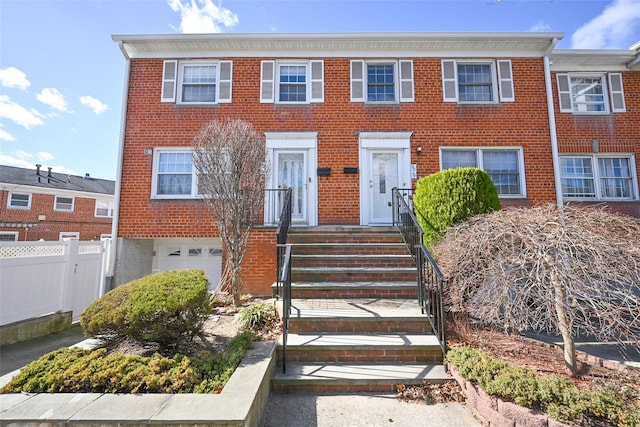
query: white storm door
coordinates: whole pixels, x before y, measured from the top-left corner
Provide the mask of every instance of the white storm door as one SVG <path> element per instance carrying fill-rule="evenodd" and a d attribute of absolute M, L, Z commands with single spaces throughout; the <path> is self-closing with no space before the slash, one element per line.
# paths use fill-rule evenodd
<path fill-rule="evenodd" d="M 369 200 L 370 204 L 369 209 L 370 214 L 369 223 L 392 223 L 392 189 L 400 187 L 400 181 L 401 165 L 400 167 L 401 154 L 401 150 L 369 150 L 369 189 Z"/>
<path fill-rule="evenodd" d="M 291 202 L 292 208 L 292 222 L 307 222 L 308 191 L 307 179 L 308 176 L 307 151 L 275 151 L 275 181 L 276 188 L 281 189 L 291 188 L 292 192 L 292 198 Z"/>

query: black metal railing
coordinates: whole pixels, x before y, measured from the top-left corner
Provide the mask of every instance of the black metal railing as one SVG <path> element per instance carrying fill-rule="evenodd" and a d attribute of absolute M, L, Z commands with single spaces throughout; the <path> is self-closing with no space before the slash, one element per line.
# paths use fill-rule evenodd
<path fill-rule="evenodd" d="M 282 358 L 283 374 L 286 374 L 286 361 L 287 343 L 289 324 L 291 309 L 291 258 L 292 244 L 285 244 L 283 245 L 278 245 L 279 253 L 282 248 L 283 256 L 283 265 L 281 271 L 281 275 L 278 279 L 282 284 L 282 321 L 283 325 L 282 342 Z"/>
<path fill-rule="evenodd" d="M 282 269 L 284 265 L 284 253 L 289 231 L 291 225 L 292 211 L 292 204 L 291 206 L 292 191 L 290 188 L 285 190 L 271 190 L 278 192 L 278 198 L 281 199 L 281 208 L 278 220 L 278 225 L 276 230 L 277 246 L 276 273 L 276 296 L 280 299 L 282 284 L 281 280 L 282 274 Z"/>
<path fill-rule="evenodd" d="M 430 253 L 423 243 L 423 237 L 424 233 L 413 212 L 411 205 L 412 190 L 393 188 L 392 195 L 393 223 L 399 230 L 413 258 L 417 268 L 418 299 L 422 313 L 428 317 L 434 333 L 438 339 L 444 355 L 446 354 L 446 331 L 444 305 L 444 287 L 448 282 Z"/>

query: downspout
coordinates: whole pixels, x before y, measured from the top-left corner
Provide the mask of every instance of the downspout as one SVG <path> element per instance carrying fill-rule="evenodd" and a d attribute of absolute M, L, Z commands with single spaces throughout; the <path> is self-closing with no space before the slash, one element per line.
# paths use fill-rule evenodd
<path fill-rule="evenodd" d="M 545 80 L 549 124 L 551 148 L 552 152 L 552 159 L 554 175 L 554 183 L 556 194 L 556 201 L 559 212 L 562 212 L 563 208 L 562 190 L 561 183 L 558 145 L 553 97 L 550 66 L 550 55 L 557 44 L 558 40 L 557 38 L 553 38 L 548 48 L 543 57 Z"/>
<path fill-rule="evenodd" d="M 119 40 L 118 44 L 126 59 L 123 96 L 121 115 L 121 122 L 119 138 L 119 145 L 117 167 L 116 181 L 114 197 L 114 214 L 112 222 L 112 235 L 109 262 L 107 273 L 113 280 L 117 253 L 118 239 L 118 234 L 119 210 L 122 180 L 123 157 L 127 114 L 128 96 L 130 77 L 130 59 L 123 45 L 123 41 Z M 109 289 L 103 289 L 104 294 Z M 114 283 L 111 283 L 111 289 Z"/>

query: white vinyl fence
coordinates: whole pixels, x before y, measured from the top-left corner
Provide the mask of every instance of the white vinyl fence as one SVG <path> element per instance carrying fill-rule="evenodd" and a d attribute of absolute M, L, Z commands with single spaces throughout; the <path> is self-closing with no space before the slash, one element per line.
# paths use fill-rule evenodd
<path fill-rule="evenodd" d="M 111 240 L 85 242 L 73 240 L 54 242 L 0 242 L 0 326 L 15 322 L 45 315 L 59 311 L 73 311 L 73 321 L 78 320 L 85 308 L 104 293 L 104 286 Z"/>

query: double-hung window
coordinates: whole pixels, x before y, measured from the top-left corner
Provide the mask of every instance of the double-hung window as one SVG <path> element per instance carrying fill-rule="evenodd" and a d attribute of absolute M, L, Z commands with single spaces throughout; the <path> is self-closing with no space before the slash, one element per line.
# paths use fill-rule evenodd
<path fill-rule="evenodd" d="M 31 206 L 31 194 L 25 193 L 17 193 L 11 192 L 8 201 L 8 207 L 12 208 L 23 209 L 29 209 Z"/>
<path fill-rule="evenodd" d="M 622 80 L 622 74 L 618 73 L 609 73 L 607 80 L 607 75 L 603 74 L 581 73 L 573 73 L 569 74 L 557 74 L 557 81 L 560 112 L 571 112 L 575 114 L 607 114 L 613 112 L 624 112 L 626 110 Z"/>
<path fill-rule="evenodd" d="M 261 83 L 260 102 L 265 103 L 294 104 L 306 104 L 324 101 L 324 65 L 322 60 L 312 60 L 308 61 L 292 60 L 276 61 L 268 60 L 261 63 Z"/>
<path fill-rule="evenodd" d="M 97 217 L 112 218 L 114 209 L 114 202 L 107 200 L 96 200 L 95 205 L 95 216 Z"/>
<path fill-rule="evenodd" d="M 441 148 L 441 170 L 462 167 L 476 167 L 482 169 L 487 172 L 496 188 L 497 192 L 500 197 L 526 197 L 525 191 L 522 152 L 521 148 Z"/>
<path fill-rule="evenodd" d="M 443 98 L 444 102 L 454 102 L 462 104 L 494 104 L 500 102 L 511 102 L 515 101 L 511 61 L 507 60 L 488 61 L 484 60 L 442 60 L 442 72 Z"/>
<path fill-rule="evenodd" d="M 54 206 L 54 210 L 61 211 L 68 211 L 70 212 L 74 210 L 74 198 L 72 197 L 68 197 L 56 196 L 55 199 Z"/>
<path fill-rule="evenodd" d="M 351 60 L 351 101 L 378 104 L 385 104 L 414 101 L 413 61 L 409 60 Z"/>
<path fill-rule="evenodd" d="M 635 177 L 634 163 L 633 156 L 616 156 L 608 154 L 599 155 L 592 155 L 561 156 L 560 161 L 562 193 L 564 198 L 570 199 L 601 200 L 637 200 L 637 183 Z"/>
<path fill-rule="evenodd" d="M 161 102 L 176 102 L 180 104 L 193 105 L 227 103 L 231 102 L 232 76 L 232 61 L 188 61 L 166 60 L 163 65 L 162 89 Z"/>
<path fill-rule="evenodd" d="M 197 173 L 193 164 L 192 150 L 179 149 L 159 149 L 155 151 L 154 162 L 153 185 L 152 197 L 157 198 L 194 198 L 199 197 L 197 178 Z"/>

